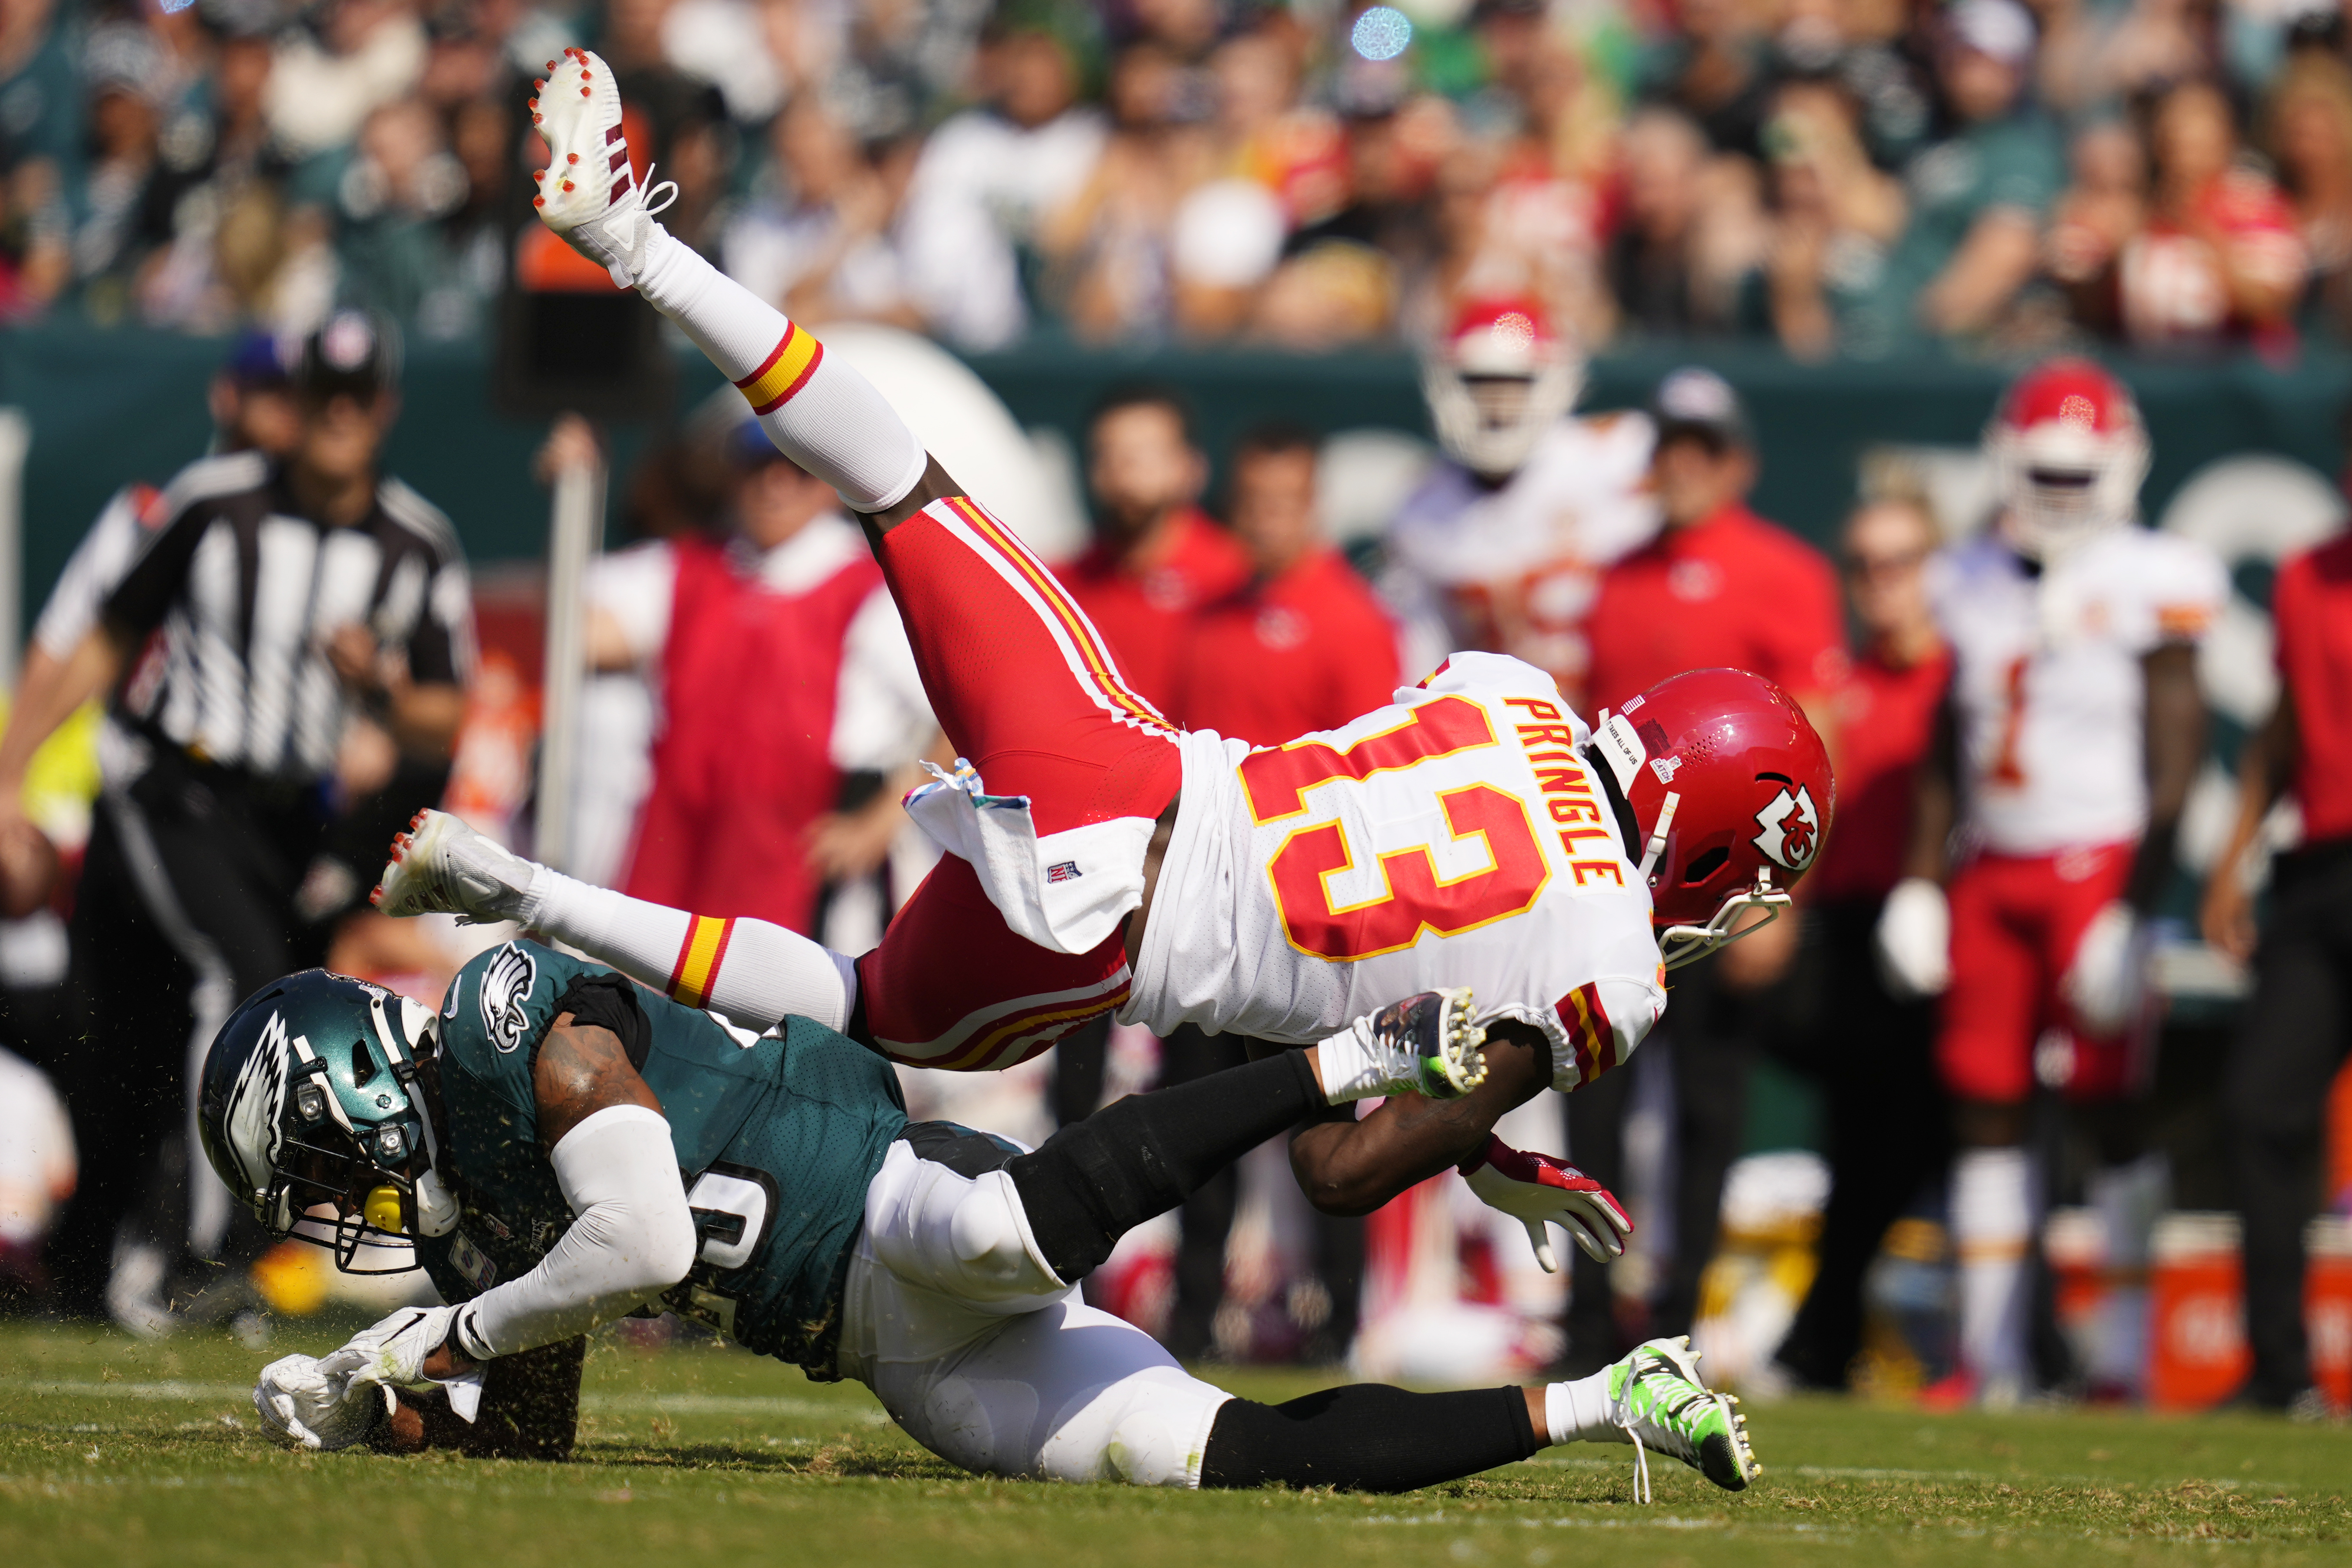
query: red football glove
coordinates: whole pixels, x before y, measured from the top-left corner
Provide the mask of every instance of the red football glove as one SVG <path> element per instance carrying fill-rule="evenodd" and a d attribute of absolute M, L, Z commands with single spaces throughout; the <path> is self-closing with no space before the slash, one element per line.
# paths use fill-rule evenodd
<path fill-rule="evenodd" d="M 1548 1236 L 1547 1222 L 1561 1226 L 1591 1258 L 1602 1263 L 1620 1256 L 1634 1226 L 1622 1205 L 1604 1187 L 1572 1166 L 1547 1155 L 1516 1150 L 1491 1134 L 1484 1151 L 1458 1169 L 1474 1192 L 1487 1205 L 1520 1220 L 1526 1226 L 1538 1263 L 1548 1272 L 1558 1272 L 1558 1262 Z"/>

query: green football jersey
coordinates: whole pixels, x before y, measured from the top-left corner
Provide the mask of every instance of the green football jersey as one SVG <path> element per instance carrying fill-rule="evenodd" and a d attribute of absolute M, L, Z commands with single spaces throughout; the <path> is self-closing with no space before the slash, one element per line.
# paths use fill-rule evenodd
<path fill-rule="evenodd" d="M 635 994 L 652 1027 L 643 1077 L 662 1105 L 701 1240 L 692 1274 L 664 1300 L 674 1310 L 716 1325 L 752 1350 L 797 1363 L 819 1377 L 832 1377 L 843 1286 L 868 1184 L 908 1121 L 895 1072 L 886 1061 L 808 1019 L 790 1019 L 781 1038 L 740 1036 L 705 1014 L 640 989 Z M 452 1233 L 420 1243 L 420 1256 L 446 1300 L 462 1301 L 534 1268 L 572 1221 L 538 1135 L 531 1068 L 539 1046 L 574 982 L 612 972 L 527 942 L 512 942 L 468 962 L 452 983 L 441 1016 L 441 1075 L 446 1115 L 436 1163 L 464 1211 Z"/>

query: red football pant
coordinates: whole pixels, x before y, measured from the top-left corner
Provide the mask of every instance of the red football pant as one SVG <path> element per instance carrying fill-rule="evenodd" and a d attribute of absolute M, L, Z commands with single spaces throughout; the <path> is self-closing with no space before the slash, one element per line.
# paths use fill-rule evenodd
<path fill-rule="evenodd" d="M 2061 993 L 2062 982 L 2085 929 L 2103 906 L 2123 895 L 2137 847 L 2126 842 L 2042 857 L 1979 856 L 1959 868 L 1949 888 L 1951 980 L 1944 999 L 1937 1059 L 1946 1087 L 1958 1098 L 2008 1105 L 2023 1101 L 2036 1082 L 2035 1055 L 2046 1034 L 2067 1051 L 2067 1060 L 2053 1076 L 2069 1099 L 2085 1102 L 2121 1098 L 2137 1089 L 2139 1061 L 2131 1031 L 2096 1037 L 2082 1027 Z"/>
<path fill-rule="evenodd" d="M 1027 796 L 1039 836 L 1121 816 L 1159 817 L 1181 785 L 1177 730 L 1125 686 L 1104 640 L 1047 569 L 997 521 L 966 499 L 938 501 L 884 534 L 876 549 L 936 715 L 956 752 L 971 763 L 990 795 Z M 1010 933 L 968 863 L 949 855 L 898 912 L 877 948 L 857 962 L 868 1029 L 888 1057 L 915 1065 L 971 1070 L 1006 1067 L 1035 1054 L 1074 1027 L 1124 1003 L 1130 979 L 1120 933 L 1083 956 L 1057 953 Z"/>

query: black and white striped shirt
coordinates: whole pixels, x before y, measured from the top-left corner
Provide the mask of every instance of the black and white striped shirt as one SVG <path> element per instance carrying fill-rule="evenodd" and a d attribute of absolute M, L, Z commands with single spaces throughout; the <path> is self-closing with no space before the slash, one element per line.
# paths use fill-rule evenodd
<path fill-rule="evenodd" d="M 278 468 L 257 453 L 204 458 L 179 473 L 154 503 L 163 519 L 103 606 L 106 621 L 133 644 L 149 643 L 119 699 L 118 710 L 134 724 L 208 762 L 267 777 L 312 779 L 331 771 L 350 709 L 348 695 L 324 654 L 325 639 L 341 625 L 362 624 L 388 648 L 404 652 L 414 681 L 464 684 L 473 672 L 474 645 L 470 585 L 457 534 L 445 515 L 396 479 L 380 481 L 372 511 L 353 527 L 331 528 L 300 515 Z"/>

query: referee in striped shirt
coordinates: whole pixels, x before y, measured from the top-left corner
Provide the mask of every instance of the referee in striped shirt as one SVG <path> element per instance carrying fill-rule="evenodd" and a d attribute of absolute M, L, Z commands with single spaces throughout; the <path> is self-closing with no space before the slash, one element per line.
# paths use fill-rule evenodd
<path fill-rule="evenodd" d="M 347 727 L 362 713 L 390 733 L 404 756 L 446 769 L 474 661 L 470 585 L 458 543 L 446 517 L 399 480 L 378 475 L 377 453 L 397 410 L 395 344 L 367 314 L 342 312 L 306 341 L 294 373 L 300 435 L 283 460 L 249 451 L 200 460 L 163 489 L 145 542 L 49 691 L 29 693 L 0 734 L 0 825 L 19 814 L 26 766 L 37 745 L 86 699 L 111 691 L 100 749 L 104 780 L 72 919 L 72 978 L 87 1032 L 58 1066 L 82 1157 L 81 1183 L 51 1252 L 61 1308 L 152 1333 L 169 1330 L 172 1304 L 195 1293 L 230 1225 L 230 1199 L 193 1146 L 194 1068 L 230 1008 L 260 984 L 321 959 L 328 931 L 302 915 L 297 898 L 340 810 L 335 768 Z"/>

